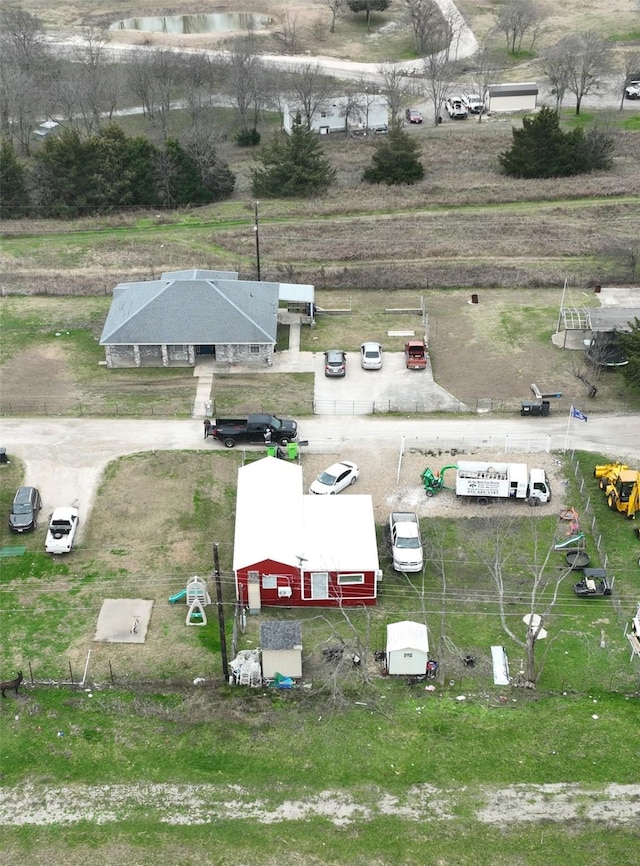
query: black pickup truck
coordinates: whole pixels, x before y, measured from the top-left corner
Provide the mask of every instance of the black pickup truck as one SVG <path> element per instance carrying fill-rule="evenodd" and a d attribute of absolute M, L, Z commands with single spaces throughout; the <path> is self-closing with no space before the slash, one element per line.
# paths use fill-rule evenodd
<path fill-rule="evenodd" d="M 225 447 L 232 448 L 239 442 L 258 443 L 267 444 L 271 442 L 276 444 L 285 445 L 297 439 L 297 425 L 296 421 L 265 414 L 251 414 L 245 419 L 204 419 L 204 438 L 212 437 L 222 442 Z"/>

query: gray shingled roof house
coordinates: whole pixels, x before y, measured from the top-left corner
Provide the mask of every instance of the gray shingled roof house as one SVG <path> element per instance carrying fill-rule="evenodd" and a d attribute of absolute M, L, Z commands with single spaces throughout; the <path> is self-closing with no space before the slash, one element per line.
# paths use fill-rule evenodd
<path fill-rule="evenodd" d="M 294 678 L 300 678 L 302 674 L 302 649 L 301 626 L 300 621 L 284 621 L 275 620 L 262 622 L 260 628 L 260 639 L 263 677 L 270 679 L 274 677 L 277 673 Z"/>
<path fill-rule="evenodd" d="M 271 363 L 276 341 L 279 301 L 287 284 L 239 280 L 237 272 L 194 270 L 162 273 L 160 280 L 120 284 L 114 288 L 112 302 L 99 343 L 105 347 L 107 367 L 176 366 L 194 366 L 198 356 L 205 355 L 225 363 Z M 313 295 L 313 287 L 292 287 L 310 289 Z"/>

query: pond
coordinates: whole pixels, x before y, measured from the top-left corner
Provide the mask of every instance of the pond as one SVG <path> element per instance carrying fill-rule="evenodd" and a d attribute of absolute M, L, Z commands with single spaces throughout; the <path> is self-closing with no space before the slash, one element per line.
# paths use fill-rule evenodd
<path fill-rule="evenodd" d="M 212 13 L 208 14 L 178 15 L 123 19 L 110 25 L 109 31 L 126 30 L 188 35 L 193 34 L 218 33 L 242 30 L 259 30 L 268 28 L 273 20 L 267 16 L 254 13 Z"/>

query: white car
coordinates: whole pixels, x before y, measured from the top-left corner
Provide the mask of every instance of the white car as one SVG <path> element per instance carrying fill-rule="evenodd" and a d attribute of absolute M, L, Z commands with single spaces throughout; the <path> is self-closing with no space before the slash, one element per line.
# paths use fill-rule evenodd
<path fill-rule="evenodd" d="M 468 109 L 460 97 L 451 97 L 445 101 L 445 107 L 451 119 L 466 119 L 468 115 Z"/>
<path fill-rule="evenodd" d="M 326 470 L 319 474 L 309 488 L 309 493 L 321 495 L 338 493 L 355 483 L 359 475 L 359 470 L 356 464 L 350 461 L 341 461 L 330 466 Z"/>
<path fill-rule="evenodd" d="M 377 370 L 382 368 L 382 347 L 379 343 L 367 341 L 361 344 L 361 365 L 363 369 L 372 370 Z"/>
<path fill-rule="evenodd" d="M 632 100 L 640 99 L 640 81 L 631 81 L 625 88 L 625 98 Z"/>
<path fill-rule="evenodd" d="M 463 93 L 460 98 L 469 113 L 480 114 L 484 107 L 483 99 L 476 93 Z"/>
<path fill-rule="evenodd" d="M 52 554 L 61 554 L 70 552 L 74 543 L 79 523 L 79 510 L 75 507 L 60 507 L 55 509 L 51 517 L 45 543 L 45 551 Z"/>
<path fill-rule="evenodd" d="M 415 512 L 391 512 L 389 520 L 389 527 L 394 571 L 411 573 L 423 571 L 423 552 L 418 518 Z"/>

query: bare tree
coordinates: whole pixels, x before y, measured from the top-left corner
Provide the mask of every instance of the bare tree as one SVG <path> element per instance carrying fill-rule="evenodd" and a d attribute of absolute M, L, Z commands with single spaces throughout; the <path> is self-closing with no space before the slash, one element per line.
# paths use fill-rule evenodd
<path fill-rule="evenodd" d="M 544 73 L 549 82 L 551 92 L 555 100 L 555 109 L 557 113 L 560 109 L 569 85 L 570 67 L 563 46 L 559 43 L 548 48 L 544 53 L 542 57 L 543 67 Z"/>
<path fill-rule="evenodd" d="M 354 106 L 360 116 L 362 117 L 364 125 L 367 130 L 370 128 L 370 115 L 373 105 L 380 100 L 380 95 L 377 87 L 375 87 L 363 77 L 357 81 L 355 87 Z"/>
<path fill-rule="evenodd" d="M 256 129 L 264 99 L 263 77 L 264 71 L 264 65 L 257 51 L 257 45 L 255 39 L 251 37 L 237 43 L 233 50 L 229 52 L 226 62 L 225 79 L 228 91 L 233 101 L 242 131 Z"/>
<path fill-rule="evenodd" d="M 299 41 L 298 22 L 297 16 L 291 10 L 287 8 L 282 13 L 280 17 L 281 27 L 279 34 L 287 51 L 293 53 L 297 50 Z"/>
<path fill-rule="evenodd" d="M 311 63 L 298 66 L 294 69 L 290 82 L 291 96 L 297 110 L 301 112 L 302 118 L 308 128 L 311 128 L 312 120 L 317 111 L 321 110 L 327 103 L 332 93 L 333 88 L 332 79 L 328 78 L 320 65 Z"/>
<path fill-rule="evenodd" d="M 264 71 L 262 77 L 262 83 L 264 102 L 265 107 L 277 111 L 280 119 L 281 128 L 284 124 L 285 106 L 287 101 L 288 95 L 291 91 L 291 83 L 292 73 L 274 65 L 269 64 L 264 66 Z"/>
<path fill-rule="evenodd" d="M 425 46 L 425 56 L 423 60 L 423 68 L 426 81 L 426 88 L 427 96 L 434 107 L 434 124 L 438 124 L 441 118 L 443 106 L 453 82 L 458 76 L 461 70 L 460 63 L 455 60 L 457 53 L 457 42 L 460 33 L 461 23 L 452 16 L 448 16 L 442 18 L 439 24 L 430 31 Z"/>
<path fill-rule="evenodd" d="M 386 711 L 376 702 L 375 696 L 370 687 L 372 683 L 371 658 L 371 642 L 372 620 L 370 612 L 365 606 L 361 608 L 347 608 L 340 604 L 339 608 L 343 620 L 330 619 L 324 616 L 319 617 L 327 623 L 330 636 L 314 648 L 314 657 L 322 657 L 322 668 L 316 668 L 313 681 L 319 685 L 314 691 L 321 694 L 329 710 L 339 710 L 353 703 L 354 693 L 364 699 L 371 708 L 386 715 Z M 365 619 L 356 626 L 353 621 L 355 614 Z"/>
<path fill-rule="evenodd" d="M 328 7 L 332 17 L 331 18 L 330 32 L 335 33 L 335 27 L 336 19 L 344 14 L 346 0 L 325 0 L 325 2 Z"/>
<path fill-rule="evenodd" d="M 598 33 L 593 30 L 584 34 L 567 37 L 561 40 L 558 46 L 564 56 L 567 73 L 567 82 L 566 89 L 576 97 L 576 116 L 580 113 L 581 102 L 585 95 L 599 92 L 605 84 L 604 78 L 611 70 L 611 51 L 610 44 Z"/>
<path fill-rule="evenodd" d="M 48 92 L 48 82 L 51 76 L 47 69 L 48 54 L 44 40 L 44 32 L 39 19 L 19 6 L 11 4 L 0 4 L 0 130 L 8 140 L 17 142 L 23 153 L 29 155 L 31 136 L 38 120 L 49 115 L 46 104 Z"/>
<path fill-rule="evenodd" d="M 9 3 L 0 6 L 0 46 L 5 57 L 26 70 L 39 66 L 46 53 L 45 36 L 41 21 L 37 17 L 18 5 Z"/>
<path fill-rule="evenodd" d="M 546 13 L 543 7 L 534 0 L 509 0 L 500 10 L 497 17 L 496 28 L 505 35 L 508 51 L 513 54 L 521 52 L 523 40 L 527 38 L 528 50 L 532 50 L 546 19 Z"/>
<path fill-rule="evenodd" d="M 213 96 L 216 83 L 222 81 L 223 77 L 222 64 L 218 62 L 217 58 L 212 58 L 204 53 L 186 57 L 183 69 L 187 86 L 184 99 L 190 116 L 192 133 L 197 136 L 207 125 L 207 121 L 214 102 Z"/>
<path fill-rule="evenodd" d="M 111 120 L 116 109 L 121 85 L 120 66 L 108 63 L 104 50 L 105 42 L 104 36 L 100 32 L 89 30 L 84 33 L 83 41 L 72 48 L 73 63 L 64 66 L 54 80 L 53 87 L 57 107 L 68 125 L 90 135 L 100 128 L 105 119 Z"/>
<path fill-rule="evenodd" d="M 167 139 L 169 118 L 173 100 L 178 86 L 182 79 L 182 73 L 180 60 L 172 51 L 164 51 L 153 52 L 151 63 L 152 81 L 157 112 L 164 139 Z"/>
<path fill-rule="evenodd" d="M 86 95 L 86 115 L 91 117 L 92 127 L 98 128 L 105 117 L 110 122 L 117 107 L 119 94 L 118 89 L 119 78 L 111 74 L 111 69 L 105 53 L 105 48 L 107 40 L 104 32 L 94 30 L 90 28 L 83 33 L 83 42 L 74 48 L 74 60 L 80 64 L 84 79 Z"/>
<path fill-rule="evenodd" d="M 152 82 L 153 78 L 149 54 L 142 50 L 137 50 L 131 56 L 127 68 L 127 82 L 130 90 L 139 101 L 143 111 L 143 115 L 153 120 L 155 112 L 155 106 Z"/>
<path fill-rule="evenodd" d="M 524 650 L 524 672 L 520 678 L 514 680 L 514 685 L 522 685 L 529 688 L 535 688 L 541 675 L 553 638 L 548 639 L 542 658 L 536 659 L 537 642 L 545 635 L 543 629 L 549 622 L 558 598 L 561 585 L 567 576 L 572 573 L 570 568 L 557 569 L 556 565 L 549 562 L 554 550 L 553 543 L 547 545 L 541 538 L 539 522 L 535 517 L 528 520 L 529 532 L 525 546 L 527 550 L 526 562 L 522 564 L 521 557 L 523 530 L 523 520 L 511 518 L 493 518 L 482 521 L 483 542 L 477 545 L 479 556 L 493 579 L 502 628 L 512 641 Z M 527 612 L 531 618 L 524 638 L 516 634 L 509 621 L 507 614 L 513 607 L 510 585 L 509 567 L 511 563 L 520 571 L 524 568 L 530 575 L 531 580 L 527 582 Z"/>
<path fill-rule="evenodd" d="M 482 106 L 478 115 L 478 122 L 481 123 L 489 87 L 495 75 L 495 71 L 499 66 L 495 47 L 489 42 L 485 42 L 476 53 L 473 58 L 473 78 L 477 93 L 482 103 Z"/>
<path fill-rule="evenodd" d="M 620 85 L 621 97 L 620 109 L 623 108 L 625 97 L 625 89 L 631 80 L 635 80 L 635 77 L 640 77 L 640 52 L 623 53 L 621 66 L 619 71 L 618 80 Z"/>
<path fill-rule="evenodd" d="M 382 80 L 381 89 L 387 100 L 390 114 L 390 125 L 394 126 L 400 123 L 402 108 L 408 96 L 412 90 L 412 82 L 405 74 L 401 66 L 398 62 L 393 61 L 378 67 L 378 73 Z"/>
<path fill-rule="evenodd" d="M 435 29 L 441 29 L 443 15 L 438 4 L 433 0 L 404 0 L 409 21 L 414 37 L 414 44 L 416 52 L 423 56 L 432 45 L 431 33 Z"/>
<path fill-rule="evenodd" d="M 29 155 L 31 151 L 31 136 L 38 122 L 48 115 L 48 108 L 45 104 L 41 77 L 36 73 L 11 63 L 9 58 L 0 55 L 0 130 L 6 139 L 16 143 L 23 154 Z"/>

